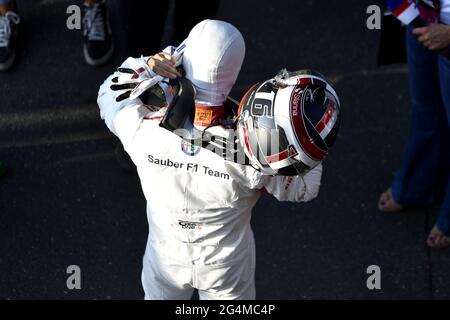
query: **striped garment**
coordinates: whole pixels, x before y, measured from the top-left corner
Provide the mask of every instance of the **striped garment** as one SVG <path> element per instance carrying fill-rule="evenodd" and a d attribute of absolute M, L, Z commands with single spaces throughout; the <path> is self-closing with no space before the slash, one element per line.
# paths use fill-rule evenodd
<path fill-rule="evenodd" d="M 442 24 L 443 23 L 449 25 L 450 25 L 450 0 L 441 0 L 440 3 L 441 10 L 440 15 L 440 19 Z"/>
<path fill-rule="evenodd" d="M 439 0 L 415 0 L 417 6 L 419 10 L 421 17 L 428 23 L 439 23 L 440 21 L 440 12 L 441 4 Z"/>

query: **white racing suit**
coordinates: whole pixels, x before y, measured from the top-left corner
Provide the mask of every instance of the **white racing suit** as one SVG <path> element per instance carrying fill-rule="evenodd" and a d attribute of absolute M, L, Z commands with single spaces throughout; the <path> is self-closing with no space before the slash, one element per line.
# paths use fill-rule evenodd
<path fill-rule="evenodd" d="M 157 111 L 147 106 L 139 99 L 127 99 L 116 103 L 117 92 L 110 90 L 113 77 L 118 77 L 117 73 L 107 79 L 100 89 L 98 100 L 102 117 L 111 131 L 118 136 L 136 166 L 147 203 L 147 215 L 149 226 L 149 234 L 146 251 L 143 261 L 142 281 L 146 299 L 190 299 L 194 288 L 198 288 L 200 299 L 255 299 L 255 251 L 253 234 L 250 225 L 251 211 L 260 196 L 260 189 L 264 189 L 282 201 L 309 201 L 317 196 L 323 167 L 319 166 L 303 177 L 276 177 L 264 176 L 252 167 L 231 162 L 207 149 L 190 145 L 177 135 L 159 126 L 166 109 Z M 236 28 L 227 23 L 214 20 L 205 20 L 196 25 L 191 31 L 187 40 L 182 62 L 187 78 L 192 82 L 196 90 L 195 102 L 213 107 L 221 105 L 235 82 L 244 58 L 245 46 L 242 36 Z M 143 59 L 129 59 L 121 67 L 137 70 L 148 69 Z M 227 138 L 229 131 L 217 126 L 208 129 L 209 133 Z M 162 81 L 160 85 L 170 100 L 167 85 Z"/>
<path fill-rule="evenodd" d="M 149 226 L 149 237 L 143 262 L 142 281 L 146 299 L 190 299 L 194 288 L 198 288 L 200 299 L 255 299 L 254 273 L 255 269 L 255 255 L 254 238 L 250 225 L 251 211 L 259 198 L 263 188 L 281 201 L 305 202 L 317 197 L 320 184 L 322 167 L 318 166 L 305 176 L 287 177 L 264 176 L 250 166 L 242 165 L 227 161 L 209 150 L 187 145 L 175 134 L 158 126 L 166 108 L 153 112 L 138 99 L 115 102 L 115 92 L 110 90 L 111 76 L 100 88 L 98 102 L 102 118 L 113 133 L 118 136 L 136 166 L 147 202 L 147 215 Z M 226 134 L 226 130 L 220 127 L 209 128 L 214 134 Z"/>

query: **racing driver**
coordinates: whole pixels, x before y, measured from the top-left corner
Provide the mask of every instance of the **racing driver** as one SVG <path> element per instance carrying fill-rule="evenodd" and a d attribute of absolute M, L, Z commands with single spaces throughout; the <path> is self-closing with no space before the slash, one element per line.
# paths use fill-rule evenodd
<path fill-rule="evenodd" d="M 312 200 L 318 195 L 322 170 L 321 162 L 334 142 L 339 126 L 339 101 L 333 89 L 321 76 L 309 71 L 291 73 L 284 71 L 268 81 L 254 85 L 243 98 L 234 119 L 235 128 L 231 130 L 221 121 L 230 119 L 230 109 L 227 97 L 238 76 L 245 54 L 245 44 L 241 33 L 229 23 L 215 20 L 204 20 L 194 27 L 185 41 L 177 48 L 170 47 L 152 57 L 128 58 L 116 72 L 108 78 L 100 88 L 98 99 L 101 116 L 110 130 L 118 136 L 136 166 L 147 203 L 147 214 L 149 233 L 146 250 L 143 260 L 142 281 L 146 299 L 186 300 L 191 298 L 194 288 L 198 290 L 200 299 L 255 299 L 255 244 L 250 224 L 251 212 L 263 190 L 282 201 L 304 202 Z M 231 161 L 220 154 L 191 142 L 176 134 L 167 123 L 180 116 L 184 94 L 188 93 L 189 84 L 193 87 L 191 129 L 227 139 L 236 132 L 237 152 L 242 152 L 248 161 Z M 160 75 L 158 85 L 167 101 L 160 106 L 150 105 L 140 93 L 148 89 L 156 74 Z M 184 86 L 177 91 L 172 83 L 176 77 Z M 278 147 L 274 148 L 270 139 L 277 135 Z"/>

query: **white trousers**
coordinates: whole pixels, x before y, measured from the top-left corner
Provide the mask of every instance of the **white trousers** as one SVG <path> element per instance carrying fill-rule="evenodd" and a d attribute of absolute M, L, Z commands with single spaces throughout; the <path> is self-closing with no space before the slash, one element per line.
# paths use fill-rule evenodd
<path fill-rule="evenodd" d="M 156 244 L 151 242 L 147 244 L 146 252 L 143 259 L 142 282 L 146 300 L 189 300 L 193 293 L 194 289 L 198 289 L 199 297 L 202 300 L 255 300 L 255 249 L 253 237 L 247 249 L 236 259 L 232 262 L 219 265 L 188 265 L 181 264 L 168 256 L 163 254 Z M 176 252 L 171 252 L 171 254 L 176 254 Z"/>

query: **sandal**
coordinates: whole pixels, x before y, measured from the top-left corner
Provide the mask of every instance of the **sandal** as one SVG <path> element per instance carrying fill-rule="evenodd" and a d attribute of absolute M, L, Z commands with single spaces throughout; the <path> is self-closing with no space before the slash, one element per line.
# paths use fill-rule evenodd
<path fill-rule="evenodd" d="M 436 224 L 431 231 L 427 239 L 427 243 L 429 247 L 437 249 L 439 248 L 443 248 L 449 246 L 450 246 L 450 237 L 445 236 L 439 229 Z"/>
<path fill-rule="evenodd" d="M 391 188 L 388 189 L 388 190 L 382 193 L 379 199 L 378 204 L 378 209 L 383 212 L 388 212 L 393 213 L 402 211 L 405 207 L 401 205 L 396 202 L 393 197 Z"/>

